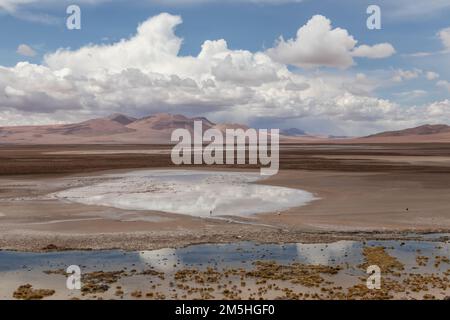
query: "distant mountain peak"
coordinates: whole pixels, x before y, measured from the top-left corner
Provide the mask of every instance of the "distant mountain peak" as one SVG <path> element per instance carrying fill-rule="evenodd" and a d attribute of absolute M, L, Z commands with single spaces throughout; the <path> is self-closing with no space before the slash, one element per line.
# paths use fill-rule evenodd
<path fill-rule="evenodd" d="M 123 125 L 127 125 L 137 120 L 137 118 L 131 117 L 128 116 L 120 113 L 114 113 L 107 117 L 106 119 L 117 122 L 118 123 Z"/>
<path fill-rule="evenodd" d="M 210 126 L 212 126 L 217 125 L 205 117 L 194 117 L 196 118 L 192 118 L 192 120 L 197 121 L 202 121 L 202 123 L 204 123 Z"/>
<path fill-rule="evenodd" d="M 397 137 L 415 135 L 429 135 L 442 133 L 446 133 L 450 132 L 450 126 L 443 124 L 426 124 L 417 127 L 400 130 L 383 132 L 376 134 L 368 136 L 365 138 L 384 137 Z"/>
<path fill-rule="evenodd" d="M 300 129 L 296 128 L 290 128 L 288 129 L 284 129 L 280 130 L 280 134 L 282 135 L 289 136 L 297 137 L 295 136 L 304 136 L 308 134 L 304 131 Z"/>

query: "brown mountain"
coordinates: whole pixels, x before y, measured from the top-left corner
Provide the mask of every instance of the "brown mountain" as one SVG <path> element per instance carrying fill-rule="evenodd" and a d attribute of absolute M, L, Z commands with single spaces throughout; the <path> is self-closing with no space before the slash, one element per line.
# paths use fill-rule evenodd
<path fill-rule="evenodd" d="M 433 125 L 427 124 L 418 127 L 405 129 L 404 130 L 392 131 L 384 132 L 373 135 L 368 136 L 367 138 L 380 137 L 397 137 L 401 136 L 420 135 L 430 135 L 444 133 L 450 133 L 450 126 L 442 124 Z"/>
<path fill-rule="evenodd" d="M 214 128 L 223 132 L 227 129 L 248 129 L 247 125 L 224 123 L 216 124 L 204 117 L 196 117 L 190 118 L 183 115 L 177 115 L 165 113 L 161 113 L 137 119 L 126 115 L 116 113 L 107 117 L 88 120 L 79 123 L 52 125 L 30 126 L 16 126 L 0 127 L 0 144 L 166 144 L 170 143 L 171 133 L 178 128 L 185 128 L 193 133 L 194 121 L 202 121 L 203 130 Z M 427 125 L 395 131 L 384 132 L 360 138 L 338 139 L 316 136 L 290 136 L 281 130 L 280 140 L 284 143 L 402 143 L 435 142 L 450 142 L 450 126 L 442 124 L 436 125 Z"/>
<path fill-rule="evenodd" d="M 246 125 L 232 124 L 216 124 L 203 117 L 198 117 L 190 118 L 183 115 L 177 115 L 162 113 L 138 119 L 121 114 L 116 114 L 103 118 L 92 119 L 78 123 L 57 125 L 27 126 L 20 126 L 0 127 L 0 144 L 102 144 L 110 144 L 114 143 L 121 144 L 169 144 L 172 131 L 178 128 L 184 128 L 192 132 L 194 127 L 194 121 L 202 121 L 203 126 L 203 130 L 214 128 L 224 131 L 228 128 L 241 128 L 246 129 Z"/>
<path fill-rule="evenodd" d="M 121 124 L 123 125 L 127 125 L 137 120 L 137 118 L 131 117 L 119 113 L 115 113 L 106 118 L 108 119 Z"/>
<path fill-rule="evenodd" d="M 443 124 L 437 124 L 433 125 L 427 124 L 421 126 L 395 131 L 388 131 L 356 139 L 346 140 L 350 143 L 415 143 L 438 142 L 450 142 L 450 126 Z"/>
<path fill-rule="evenodd" d="M 215 124 L 205 118 L 195 117 L 197 118 L 189 118 L 183 115 L 176 115 L 164 113 L 159 113 L 161 114 L 157 114 L 139 119 L 128 125 L 127 127 L 137 130 L 174 130 L 178 128 L 183 128 L 188 130 L 193 131 L 194 127 L 194 121 L 202 121 L 203 127 L 205 130 L 211 128 L 215 126 Z"/>

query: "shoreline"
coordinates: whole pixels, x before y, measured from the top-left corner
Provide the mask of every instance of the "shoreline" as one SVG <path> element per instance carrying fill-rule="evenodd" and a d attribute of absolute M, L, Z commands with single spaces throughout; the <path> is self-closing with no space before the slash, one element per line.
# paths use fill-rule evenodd
<path fill-rule="evenodd" d="M 133 251 L 141 251 L 165 249 L 177 249 L 191 246 L 209 244 L 228 244 L 240 242 L 249 242 L 261 244 L 288 244 L 297 243 L 310 244 L 325 243 L 329 244 L 339 241 L 376 241 L 381 240 L 404 241 L 424 241 L 435 242 L 450 241 L 450 230 L 444 229 L 437 230 L 413 230 L 391 231 L 353 231 L 349 232 L 329 231 L 324 232 L 310 231 L 278 231 L 267 232 L 246 230 L 246 237 L 241 234 L 242 230 L 233 233 L 229 231 L 219 234 L 215 233 L 208 235 L 203 234 L 181 233 L 168 237 L 166 233 L 160 234 L 142 232 L 133 234 L 127 233 L 84 235 L 30 235 L 19 237 L 15 235 L 1 234 L 0 239 L 0 251 L 33 252 L 87 251 L 98 250 L 105 251 L 110 250 Z M 435 237 L 423 238 L 428 235 L 438 235 Z"/>

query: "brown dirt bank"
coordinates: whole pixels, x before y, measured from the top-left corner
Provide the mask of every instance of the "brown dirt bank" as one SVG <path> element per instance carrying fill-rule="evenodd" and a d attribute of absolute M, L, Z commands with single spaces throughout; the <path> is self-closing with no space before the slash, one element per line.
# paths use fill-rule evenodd
<path fill-rule="evenodd" d="M 97 234 L 61 234 L 8 232 L 0 236 L 0 250 L 24 251 L 29 252 L 43 252 L 77 250 L 101 250 L 118 249 L 128 251 L 153 250 L 165 248 L 177 248 L 200 244 L 209 244 L 232 243 L 246 241 L 271 244 L 302 243 L 330 243 L 342 240 L 364 241 L 373 240 L 404 240 L 409 231 L 371 232 L 341 232 L 305 231 L 294 231 L 231 225 L 233 226 L 221 226 L 220 230 L 195 232 L 185 231 L 160 232 L 156 231 L 148 232 Z M 414 230 L 414 235 L 408 236 L 407 240 L 423 240 L 421 231 Z M 449 237 L 443 236 L 427 241 L 448 241 Z M 435 232 L 448 232 L 448 230 L 435 230 Z"/>
<path fill-rule="evenodd" d="M 0 175 L 61 174 L 91 172 L 120 169 L 173 167 L 169 153 L 162 153 L 161 150 L 170 150 L 171 146 L 164 145 L 30 145 L 0 145 Z M 411 144 L 378 144 L 374 145 L 354 144 L 343 145 L 317 144 L 288 144 L 280 146 L 280 168 L 285 169 L 356 172 L 423 172 L 450 173 L 450 167 L 437 163 L 433 165 L 422 165 L 398 162 L 381 161 L 376 158 L 362 161 L 357 157 L 364 156 L 423 156 L 434 157 L 432 156 L 450 157 L 450 143 Z M 241 165 L 243 166 L 220 166 L 217 168 L 239 168 L 254 169 L 258 166 Z M 348 157 L 345 158 L 337 157 L 333 159 L 333 155 Z M 142 154 L 136 153 L 136 150 L 143 150 Z M 158 149 L 156 153 L 147 152 Z M 357 155 L 355 159 L 347 156 Z M 120 153 L 112 153 L 115 149 Z M 125 151 L 130 150 L 129 155 Z M 99 154 L 93 153 L 98 150 Z"/>

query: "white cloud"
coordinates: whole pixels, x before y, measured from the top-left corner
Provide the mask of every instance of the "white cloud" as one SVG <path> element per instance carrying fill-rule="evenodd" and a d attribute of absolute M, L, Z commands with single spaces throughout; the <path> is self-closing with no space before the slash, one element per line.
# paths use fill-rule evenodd
<path fill-rule="evenodd" d="M 423 71 L 419 69 L 407 70 L 397 69 L 399 70 L 396 70 L 392 79 L 395 82 L 401 82 L 405 80 L 410 80 L 418 78 L 422 72 Z"/>
<path fill-rule="evenodd" d="M 425 120 L 418 107 L 404 108 L 391 101 L 375 97 L 373 93 L 376 86 L 368 76 L 362 74 L 349 76 L 320 73 L 306 75 L 299 71 L 291 72 L 284 63 L 273 60 L 267 52 L 251 52 L 244 50 L 231 50 L 224 39 L 205 41 L 198 56 L 180 56 L 182 41 L 173 30 L 182 22 L 181 17 L 168 14 L 161 14 L 147 20 L 139 26 L 135 35 L 112 44 L 88 45 L 77 50 L 61 49 L 45 55 L 41 65 L 22 62 L 13 67 L 0 67 L 0 124 L 12 124 L 75 121 L 116 112 L 128 113 L 132 115 L 147 115 L 154 112 L 173 112 L 189 114 L 202 114 L 214 119 L 238 122 L 256 122 L 260 119 L 313 119 L 318 122 L 331 120 L 346 134 L 367 134 L 373 130 L 394 128 L 399 124 L 413 124 Z M 320 30 L 326 20 L 323 16 L 319 21 L 319 29 L 335 47 L 334 53 L 343 55 L 336 60 L 327 53 L 321 57 L 323 63 L 340 66 L 353 63 L 351 53 L 357 43 L 344 29 Z M 308 38 L 316 51 L 322 44 Z M 313 59 L 307 48 L 302 48 L 304 56 Z M 410 77 L 407 72 L 401 71 L 402 78 Z"/>
<path fill-rule="evenodd" d="M 443 29 L 438 32 L 438 36 L 440 39 L 442 43 L 445 48 L 450 49 L 450 27 Z"/>
<path fill-rule="evenodd" d="M 389 43 L 378 44 L 372 47 L 365 45 L 355 48 L 357 41 L 345 29 L 337 28 L 332 28 L 330 20 L 321 15 L 315 15 L 303 26 L 297 32 L 296 38 L 287 40 L 280 38 L 275 48 L 268 49 L 267 54 L 275 60 L 287 64 L 303 67 L 316 67 L 325 66 L 332 67 L 347 68 L 354 64 L 353 57 L 382 58 L 387 57 L 395 53 L 395 49 Z"/>
<path fill-rule="evenodd" d="M 448 99 L 444 100 L 432 103 L 424 109 L 424 116 L 427 117 L 437 118 L 444 119 L 448 119 L 450 116 L 450 102 Z"/>
<path fill-rule="evenodd" d="M 124 39 L 116 43 L 109 45 L 91 45 L 83 47 L 79 50 L 73 51 L 66 49 L 61 49 L 44 57 L 45 64 L 53 70 L 68 68 L 76 75 L 90 74 L 96 72 L 107 71 L 111 73 L 116 73 L 124 70 L 128 68 L 138 68 L 166 74 L 175 73 L 178 68 L 189 69 L 190 65 L 190 58 L 182 59 L 178 59 L 177 55 L 181 46 L 182 40 L 174 35 L 174 28 L 182 22 L 181 17 L 171 15 L 164 13 L 146 21 L 139 26 L 137 30 L 137 34 L 129 39 Z M 178 61 L 178 66 L 173 64 Z"/>
<path fill-rule="evenodd" d="M 396 53 L 395 49 L 394 48 L 391 44 L 387 43 L 382 43 L 373 46 L 363 45 L 359 46 L 353 50 L 352 55 L 355 57 L 364 57 L 368 58 L 377 59 L 386 58 Z"/>
<path fill-rule="evenodd" d="M 426 74 L 426 78 L 431 81 L 432 80 L 438 79 L 441 76 L 437 73 L 432 71 L 428 71 Z"/>
<path fill-rule="evenodd" d="M 396 93 L 395 95 L 402 98 L 409 99 L 413 99 L 425 96 L 428 93 L 424 90 L 417 89 L 415 90 L 407 91 Z"/>
<path fill-rule="evenodd" d="M 37 54 L 35 50 L 29 46 L 25 44 L 20 44 L 18 47 L 16 52 L 21 55 L 29 57 L 33 57 Z"/>

